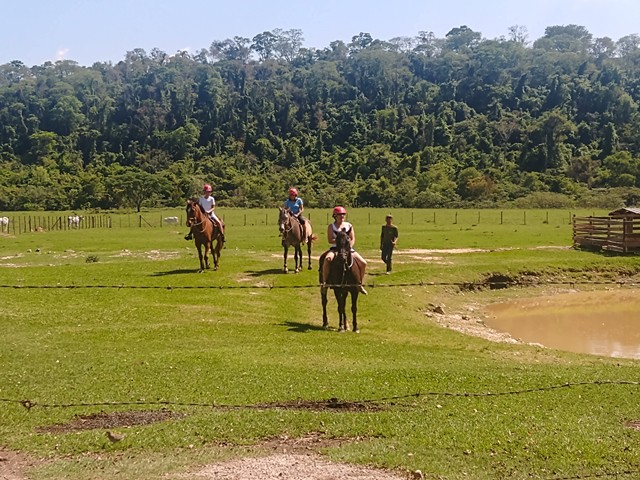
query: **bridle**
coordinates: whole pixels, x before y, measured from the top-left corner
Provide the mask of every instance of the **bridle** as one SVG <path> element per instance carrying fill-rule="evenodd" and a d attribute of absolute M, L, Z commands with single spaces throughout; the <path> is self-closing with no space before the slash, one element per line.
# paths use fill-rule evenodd
<path fill-rule="evenodd" d="M 190 227 L 202 225 L 205 221 L 207 219 L 203 216 L 202 220 L 198 222 L 195 221 L 195 212 L 194 208 L 195 204 L 191 203 L 187 206 L 187 218 L 186 225 Z M 204 230 L 204 227 L 199 230 Z"/>
<path fill-rule="evenodd" d="M 344 285 L 345 278 L 347 271 L 351 270 L 354 262 L 354 258 L 351 254 L 350 244 L 346 232 L 342 232 L 343 238 L 337 252 L 336 257 L 341 257 L 342 269 L 342 278 L 340 283 Z"/>
<path fill-rule="evenodd" d="M 293 227 L 290 213 L 285 209 L 283 209 L 280 217 L 284 216 L 285 220 L 279 223 L 282 228 L 282 233 L 283 239 L 286 239 L 289 233 L 292 231 Z"/>

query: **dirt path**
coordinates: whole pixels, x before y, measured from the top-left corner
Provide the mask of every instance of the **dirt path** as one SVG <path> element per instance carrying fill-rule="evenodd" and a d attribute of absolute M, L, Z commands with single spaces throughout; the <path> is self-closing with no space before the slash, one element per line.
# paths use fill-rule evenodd
<path fill-rule="evenodd" d="M 36 462 L 19 453 L 4 449 L 0 447 L 0 480 L 23 480 L 27 477 L 24 477 L 23 473 L 26 468 L 35 464 Z"/>
<path fill-rule="evenodd" d="M 260 458 L 246 458 L 208 466 L 190 475 L 201 478 L 216 480 L 283 480 L 353 480 L 357 479 L 378 480 L 404 480 L 410 477 L 398 475 L 382 470 L 346 464 L 331 462 L 316 454 L 277 454 Z"/>

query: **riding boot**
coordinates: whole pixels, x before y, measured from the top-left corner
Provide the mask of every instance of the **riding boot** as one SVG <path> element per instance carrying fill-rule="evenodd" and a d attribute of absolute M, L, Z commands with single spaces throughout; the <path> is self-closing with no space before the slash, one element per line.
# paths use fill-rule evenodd
<path fill-rule="evenodd" d="M 359 289 L 360 293 L 365 294 L 363 295 L 368 295 L 368 293 L 364 287 L 364 285 L 363 283 L 359 285 Z M 361 269 L 361 281 L 364 282 L 365 273 L 365 269 Z"/>

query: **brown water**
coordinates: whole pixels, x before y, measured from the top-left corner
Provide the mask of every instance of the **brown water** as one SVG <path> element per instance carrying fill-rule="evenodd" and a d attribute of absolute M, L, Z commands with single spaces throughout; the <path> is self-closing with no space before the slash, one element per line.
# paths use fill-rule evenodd
<path fill-rule="evenodd" d="M 542 344 L 546 347 L 575 352 L 614 357 L 640 359 L 640 289 L 620 289 L 611 291 L 597 291 L 560 294 L 542 298 L 523 299 L 508 303 L 493 304 L 488 307 L 489 316 L 486 320 L 486 324 L 499 331 L 507 332 L 512 336 L 525 342 Z"/>

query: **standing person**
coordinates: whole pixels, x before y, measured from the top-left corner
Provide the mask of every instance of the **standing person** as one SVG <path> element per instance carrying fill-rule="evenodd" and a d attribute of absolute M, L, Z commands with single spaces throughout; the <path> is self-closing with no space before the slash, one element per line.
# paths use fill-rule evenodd
<path fill-rule="evenodd" d="M 386 223 L 382 227 L 380 241 L 380 247 L 382 260 L 386 265 L 386 274 L 390 274 L 392 267 L 392 254 L 398 238 L 398 230 L 396 226 L 392 224 L 393 215 L 389 214 L 386 217 Z"/>
<path fill-rule="evenodd" d="M 199 198 L 198 202 L 208 216 L 211 220 L 219 229 L 224 241 L 224 225 L 222 221 L 215 215 L 215 200 L 212 195 L 212 186 L 206 183 L 203 187 L 203 195 Z M 185 240 L 192 240 L 193 238 L 192 232 L 190 230 L 189 235 L 185 236 Z"/>
<path fill-rule="evenodd" d="M 346 221 L 345 222 L 346 210 L 343 206 L 336 206 L 333 210 L 334 223 L 328 224 L 327 234 L 328 240 L 331 246 L 329 251 L 326 256 L 322 266 L 322 277 L 324 284 L 329 275 L 330 263 L 335 256 L 336 250 L 336 234 L 341 230 L 345 231 L 349 238 L 352 249 L 352 255 L 356 260 L 361 272 L 361 277 L 363 281 L 367 265 L 366 260 L 352 248 L 355 243 L 355 232 L 352 224 Z M 368 293 L 362 284 L 359 287 L 360 292 L 366 295 Z"/>

